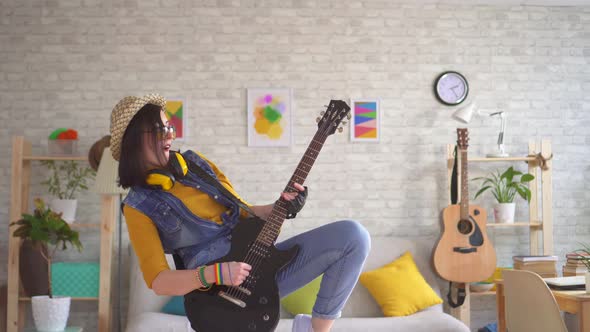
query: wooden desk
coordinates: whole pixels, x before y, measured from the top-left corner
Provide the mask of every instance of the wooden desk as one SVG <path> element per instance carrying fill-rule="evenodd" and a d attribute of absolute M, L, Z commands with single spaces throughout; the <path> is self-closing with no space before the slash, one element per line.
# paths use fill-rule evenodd
<path fill-rule="evenodd" d="M 567 291 L 551 290 L 561 311 L 564 311 L 573 314 L 577 314 L 580 332 L 590 332 L 590 295 L 585 290 Z M 496 291 L 498 328 L 498 332 L 506 332 L 505 307 L 505 302 L 503 286 L 503 280 L 496 280 Z"/>

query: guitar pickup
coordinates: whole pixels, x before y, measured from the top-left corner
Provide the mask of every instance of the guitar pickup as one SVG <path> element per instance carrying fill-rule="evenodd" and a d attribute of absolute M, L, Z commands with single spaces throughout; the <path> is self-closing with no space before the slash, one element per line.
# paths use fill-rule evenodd
<path fill-rule="evenodd" d="M 246 288 L 238 286 L 234 286 L 233 288 L 236 289 L 241 292 L 249 296 L 252 295 L 252 292 Z"/>
<path fill-rule="evenodd" d="M 246 307 L 246 303 L 240 300 L 233 297 L 222 291 L 221 290 L 218 294 L 219 296 L 228 301 L 242 308 L 244 308 Z"/>
<path fill-rule="evenodd" d="M 465 253 L 469 253 L 476 252 L 477 250 L 477 248 L 473 247 L 454 247 L 453 250 L 454 252 Z"/>

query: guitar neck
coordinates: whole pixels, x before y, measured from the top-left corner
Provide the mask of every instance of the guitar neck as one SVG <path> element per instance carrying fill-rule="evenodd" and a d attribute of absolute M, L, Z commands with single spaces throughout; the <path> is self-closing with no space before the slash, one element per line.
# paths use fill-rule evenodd
<path fill-rule="evenodd" d="M 465 220 L 469 218 L 469 202 L 468 179 L 468 155 L 466 149 L 460 149 L 461 163 L 461 189 L 460 212 L 460 216 L 461 220 Z"/>
<path fill-rule="evenodd" d="M 292 185 L 296 183 L 303 185 L 314 163 L 326 140 L 327 136 L 322 134 L 318 131 L 315 135 L 284 190 L 286 192 L 297 192 L 297 189 Z M 269 246 L 273 244 L 276 240 L 287 214 L 287 202 L 281 197 L 275 204 L 263 228 L 259 234 L 257 240 Z"/>

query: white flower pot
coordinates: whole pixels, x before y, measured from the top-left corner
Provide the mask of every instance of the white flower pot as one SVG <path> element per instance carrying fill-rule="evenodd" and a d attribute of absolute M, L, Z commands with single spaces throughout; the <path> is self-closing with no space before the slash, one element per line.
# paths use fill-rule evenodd
<path fill-rule="evenodd" d="M 590 272 L 586 272 L 585 275 L 585 281 L 586 289 L 586 293 L 589 293 L 590 295 Z"/>
<path fill-rule="evenodd" d="M 495 206 L 493 210 L 494 212 L 494 218 L 496 223 L 514 223 L 515 207 L 515 203 L 500 203 Z"/>
<path fill-rule="evenodd" d="M 75 220 L 77 205 L 77 199 L 55 199 L 51 201 L 49 208 L 53 211 L 58 213 L 62 212 L 62 217 L 68 224 L 72 224 Z"/>
<path fill-rule="evenodd" d="M 43 296 L 36 296 L 32 297 L 32 309 L 35 326 L 38 331 L 48 332 L 63 331 L 66 327 L 70 309 L 71 297 L 61 297 L 55 296 L 52 298 L 48 298 L 50 297 L 45 295 Z"/>

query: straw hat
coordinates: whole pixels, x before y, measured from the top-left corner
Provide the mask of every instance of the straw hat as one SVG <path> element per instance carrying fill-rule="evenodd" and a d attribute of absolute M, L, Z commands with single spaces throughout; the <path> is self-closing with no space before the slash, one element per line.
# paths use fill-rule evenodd
<path fill-rule="evenodd" d="M 110 148 L 111 148 L 113 158 L 119 162 L 121 152 L 121 144 L 125 131 L 131 120 L 138 111 L 147 104 L 153 104 L 165 108 L 166 102 L 165 98 L 157 94 L 149 94 L 142 97 L 128 96 L 119 101 L 112 111 L 111 116 L 110 130 L 111 134 Z"/>

